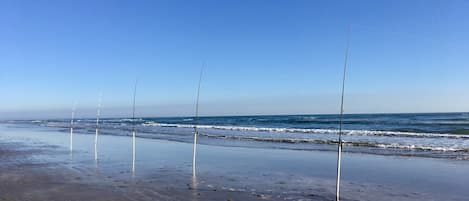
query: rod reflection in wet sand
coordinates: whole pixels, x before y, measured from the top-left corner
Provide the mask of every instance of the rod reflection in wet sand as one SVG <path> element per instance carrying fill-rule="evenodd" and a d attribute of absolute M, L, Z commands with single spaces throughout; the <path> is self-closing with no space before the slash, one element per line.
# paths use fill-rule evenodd
<path fill-rule="evenodd" d="M 136 79 L 134 87 L 133 100 L 133 104 L 132 121 L 132 173 L 135 173 L 135 169 L 136 151 L 136 137 L 135 120 L 135 108 L 136 94 L 138 79 Z"/>
<path fill-rule="evenodd" d="M 101 109 L 102 93 L 100 93 L 98 101 L 97 113 L 96 124 L 96 129 L 94 143 L 94 160 L 98 160 L 97 148 L 98 144 L 99 125 L 99 121 L 100 117 Z"/>
<path fill-rule="evenodd" d="M 344 96 L 345 86 L 346 70 L 348 58 L 350 35 L 350 27 L 349 29 L 347 38 L 347 42 L 345 54 L 345 60 L 343 69 L 342 86 L 341 99 L 340 118 L 339 129 L 338 144 L 337 163 L 337 167 L 336 188 L 336 201 L 339 201 L 340 195 L 340 186 L 341 166 L 341 155 L 343 143 L 342 140 L 343 121 L 344 103 Z"/>
<path fill-rule="evenodd" d="M 205 64 L 206 63 L 204 63 L 201 68 L 199 78 L 199 80 L 197 92 L 196 105 L 194 123 L 194 135 L 193 154 L 192 169 L 192 173 L 195 180 L 196 170 L 196 159 L 197 145 L 198 129 L 197 131 L 198 120 L 199 104 L 200 90 L 203 72 L 203 71 Z"/>
<path fill-rule="evenodd" d="M 196 201 L 200 200 L 198 199 L 200 195 L 199 194 L 198 189 L 197 191 L 198 187 L 198 183 L 197 178 L 195 174 L 193 174 L 191 178 L 191 188 L 192 194 L 191 192 L 192 201 Z"/>

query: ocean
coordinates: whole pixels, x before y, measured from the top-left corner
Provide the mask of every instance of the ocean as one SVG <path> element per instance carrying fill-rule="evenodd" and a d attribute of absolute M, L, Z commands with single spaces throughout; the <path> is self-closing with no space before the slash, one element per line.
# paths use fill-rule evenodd
<path fill-rule="evenodd" d="M 419 157 L 443 158 L 459 160 L 469 160 L 469 113 L 424 113 L 420 114 L 344 114 L 344 124 L 343 139 L 345 143 L 343 151 L 357 153 Z M 212 145 L 276 149 L 336 151 L 337 147 L 339 115 L 272 115 L 270 116 L 239 116 L 199 117 L 197 122 L 200 136 L 199 143 Z M 137 137 L 185 142 L 192 143 L 195 121 L 193 117 L 146 117 L 133 120 L 128 118 L 105 118 L 100 121 L 100 134 L 107 135 L 129 135 L 133 125 L 137 131 Z M 8 123 L 43 127 L 49 129 L 58 129 L 68 133 L 70 125 L 70 119 L 53 119 L 49 120 L 28 120 L 8 121 Z M 74 126 L 74 132 L 94 134 L 96 126 L 96 119 L 77 119 Z"/>

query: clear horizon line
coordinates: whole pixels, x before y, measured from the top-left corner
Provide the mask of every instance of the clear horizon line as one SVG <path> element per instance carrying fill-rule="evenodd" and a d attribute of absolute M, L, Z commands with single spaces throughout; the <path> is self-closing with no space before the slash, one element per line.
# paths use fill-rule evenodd
<path fill-rule="evenodd" d="M 254 114 L 232 115 L 199 115 L 199 117 L 205 118 L 216 117 L 242 117 L 263 116 L 305 116 L 320 115 L 318 116 L 327 115 L 339 115 L 339 113 L 326 113 L 314 114 L 298 113 L 296 114 Z M 344 113 L 344 115 L 388 115 L 411 114 L 446 114 L 465 113 L 469 113 L 468 111 L 455 112 L 454 111 L 450 112 L 393 112 L 385 113 L 387 112 L 377 113 Z M 153 118 L 183 118 L 185 117 L 190 118 L 196 116 L 190 115 L 177 115 L 173 116 L 146 116 L 136 117 L 136 119 Z M 0 121 L 14 121 L 37 120 L 46 120 L 67 119 L 71 118 L 32 118 L 30 119 L 26 118 L 24 119 L 4 119 Z M 127 118 L 131 119 L 131 116 L 117 116 L 113 117 L 103 117 L 100 119 L 110 119 L 123 118 Z M 96 117 L 84 117 L 80 118 L 76 118 L 77 120 L 82 119 L 93 119 Z"/>

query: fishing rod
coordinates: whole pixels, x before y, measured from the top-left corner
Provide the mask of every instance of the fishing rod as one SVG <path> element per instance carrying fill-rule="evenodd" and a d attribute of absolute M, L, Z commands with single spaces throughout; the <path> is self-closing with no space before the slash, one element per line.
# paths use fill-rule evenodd
<path fill-rule="evenodd" d="M 72 108 L 71 118 L 70 127 L 70 152 L 74 151 L 73 150 L 73 134 L 74 124 L 74 120 L 76 108 L 77 103 L 75 102 Z"/>
<path fill-rule="evenodd" d="M 193 153 L 193 157 L 192 168 L 193 176 L 195 176 L 196 164 L 196 158 L 197 140 L 198 132 L 197 127 L 198 123 L 199 107 L 199 102 L 201 83 L 203 74 L 204 66 L 205 68 L 205 63 L 203 63 L 203 64 L 200 71 L 198 86 L 197 92 L 196 105 L 195 115 L 194 122 L 194 138 Z"/>
<path fill-rule="evenodd" d="M 99 122 L 101 110 L 102 93 L 99 94 L 98 103 L 97 111 L 96 122 L 96 130 L 94 144 L 94 159 L 96 160 L 98 159 L 97 152 L 98 135 L 99 131 Z"/>
<path fill-rule="evenodd" d="M 347 39 L 347 43 L 345 53 L 345 60 L 343 69 L 342 86 L 341 98 L 340 117 L 339 128 L 338 145 L 337 166 L 336 188 L 336 201 L 339 201 L 340 195 L 340 186 L 341 166 L 341 155 L 343 143 L 342 140 L 343 126 L 343 122 L 344 102 L 345 82 L 346 78 L 346 71 L 348 59 L 349 51 L 350 31 L 350 27 L 348 32 Z"/>
<path fill-rule="evenodd" d="M 135 171 L 135 160 L 136 156 L 135 147 L 136 134 L 135 123 L 135 111 L 136 93 L 138 81 L 138 79 L 136 79 L 135 82 L 133 94 L 133 104 L 132 121 L 132 173 L 136 172 Z"/>

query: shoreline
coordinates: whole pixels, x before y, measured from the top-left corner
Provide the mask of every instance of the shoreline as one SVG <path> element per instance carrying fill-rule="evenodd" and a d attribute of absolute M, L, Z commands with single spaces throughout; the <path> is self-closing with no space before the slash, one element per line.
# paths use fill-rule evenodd
<path fill-rule="evenodd" d="M 45 196 L 50 196 L 45 200 L 64 200 L 92 194 L 96 197 L 82 197 L 78 200 L 219 200 L 334 200 L 334 177 L 335 153 L 329 152 L 244 148 L 199 145 L 196 181 L 191 174 L 192 144 L 160 140 L 137 138 L 137 169 L 134 177 L 130 172 L 130 137 L 102 135 L 99 141 L 98 164 L 93 160 L 92 143 L 93 136 L 85 134 L 74 134 L 75 150 L 71 161 L 68 149 L 68 134 L 27 128 L 7 128 L 0 125 L 0 157 L 9 159 L 1 161 L 0 168 L 8 170 L 2 172 L 0 183 L 0 200 L 8 193 L 8 200 L 44 200 Z M 462 186 L 469 185 L 469 176 L 458 175 L 469 168 L 469 163 L 465 161 L 451 161 L 443 159 L 413 158 L 346 153 L 343 156 L 343 173 L 342 200 L 462 200 L 469 195 Z M 74 189 L 80 189 L 81 194 L 74 194 Z M 28 176 L 18 180 L 20 174 Z M 21 150 L 17 155 L 10 153 Z M 20 168 L 6 168 L 13 165 Z M 21 188 L 24 192 L 15 191 Z M 416 185 L 423 182 L 423 186 Z"/>
<path fill-rule="evenodd" d="M 337 142 L 321 142 L 317 143 L 307 142 L 291 142 L 285 139 L 281 139 L 268 141 L 255 139 L 245 139 L 239 140 L 239 137 L 221 136 L 208 135 L 199 133 L 199 139 L 198 143 L 204 145 L 224 147 L 234 147 L 256 149 L 290 150 L 297 151 L 305 151 L 332 152 L 336 153 L 337 149 Z M 343 153 L 364 154 L 370 155 L 411 158 L 415 157 L 420 158 L 436 159 L 462 161 L 469 161 L 468 151 L 440 151 L 430 150 L 423 148 L 419 149 L 411 148 L 393 148 L 391 147 L 383 148 L 379 146 L 367 146 L 368 143 L 362 143 L 344 142 Z M 138 138 L 153 140 L 158 140 L 172 142 L 185 143 L 192 144 L 185 139 L 170 139 L 163 137 L 154 136 L 155 133 L 151 132 L 140 131 Z M 94 135 L 95 133 L 84 128 L 74 129 L 74 133 L 77 133 L 85 135 Z M 57 131 L 64 133 L 68 133 L 69 129 L 54 127 L 38 127 L 46 130 Z M 109 134 L 109 131 L 101 131 L 100 135 L 117 136 L 126 136 L 121 135 Z M 158 134 L 166 135 L 170 135 L 171 133 L 158 132 Z M 460 155 L 448 155 L 448 153 L 460 153 Z M 287 144 L 283 146 L 278 144 L 277 142 L 282 142 Z M 222 143 L 233 139 L 235 140 L 226 143 Z M 289 145 L 297 145 L 298 147 L 287 146 Z"/>
<path fill-rule="evenodd" d="M 344 132 L 345 152 L 364 153 L 383 155 L 396 155 L 463 160 L 469 160 L 469 135 L 448 134 L 454 131 L 469 131 L 469 120 L 466 113 L 453 113 L 455 114 L 399 115 L 392 114 L 384 115 L 350 115 L 344 119 Z M 315 115 L 301 116 L 282 116 L 250 117 L 204 117 L 199 119 L 198 128 L 201 132 L 201 144 L 225 146 L 254 147 L 261 147 L 297 150 L 328 150 L 335 151 L 337 147 L 337 118 L 333 116 L 321 116 Z M 163 139 L 192 143 L 194 118 L 154 118 L 139 118 L 136 127 L 140 137 L 155 139 Z M 124 136 L 128 135 L 131 122 L 131 119 L 123 118 L 109 118 L 102 121 L 100 125 L 101 133 Z M 69 121 L 65 119 L 58 120 L 26 121 L 10 121 L 9 123 L 33 127 L 61 128 L 68 133 Z M 74 127 L 75 132 L 95 133 L 95 119 L 78 119 Z"/>

